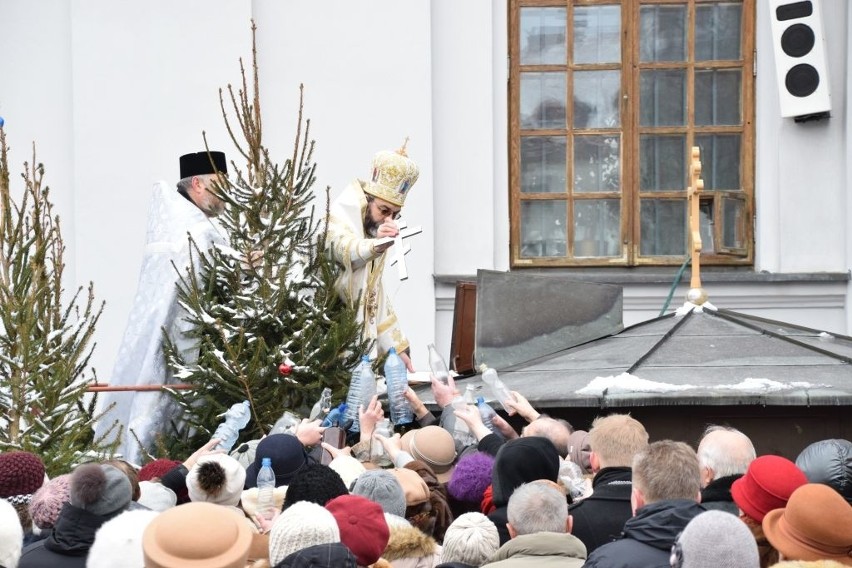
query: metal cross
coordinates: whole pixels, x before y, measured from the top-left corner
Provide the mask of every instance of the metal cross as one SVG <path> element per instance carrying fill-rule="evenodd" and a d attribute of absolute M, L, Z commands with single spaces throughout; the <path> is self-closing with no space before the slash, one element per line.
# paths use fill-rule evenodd
<path fill-rule="evenodd" d="M 422 232 L 422 226 L 408 228 L 406 221 L 401 219 L 397 222 L 400 230 L 398 234 L 394 239 L 394 245 L 392 248 L 393 257 L 392 255 L 391 265 L 396 264 L 397 266 L 400 281 L 407 280 L 408 276 L 404 255 L 411 251 L 409 244 L 403 240 Z"/>

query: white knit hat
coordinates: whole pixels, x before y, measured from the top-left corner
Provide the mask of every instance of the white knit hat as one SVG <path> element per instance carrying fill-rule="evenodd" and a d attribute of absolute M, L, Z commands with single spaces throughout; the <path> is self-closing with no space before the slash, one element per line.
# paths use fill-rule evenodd
<path fill-rule="evenodd" d="M 176 506 L 177 498 L 174 491 L 157 482 L 145 481 L 139 481 L 140 492 L 140 496 L 137 502 L 142 505 L 154 511 L 161 512 L 169 508 Z"/>
<path fill-rule="evenodd" d="M 672 552 L 672 565 L 681 568 L 715 568 L 729 566 L 740 568 L 758 568 L 760 564 L 758 549 L 754 536 L 748 526 L 737 516 L 727 512 L 716 510 L 711 510 L 698 515 L 691 520 L 678 538 Z"/>
<path fill-rule="evenodd" d="M 144 561 L 142 543 L 142 537 L 147 525 L 160 514 L 156 511 L 138 509 L 126 511 L 104 523 L 96 532 L 94 541 L 89 551 L 86 564 L 86 568 L 144 568 Z"/>
<path fill-rule="evenodd" d="M 442 563 L 457 562 L 476 566 L 480 566 L 488 562 L 500 546 L 498 531 L 494 523 L 481 513 L 471 512 L 457 517 L 446 531 L 443 543 Z"/>
<path fill-rule="evenodd" d="M 340 454 L 327 465 L 333 470 L 339 474 L 347 489 L 351 488 L 354 481 L 366 470 L 363 464 L 352 456 Z"/>
<path fill-rule="evenodd" d="M 17 566 L 21 554 L 23 539 L 23 530 L 16 509 L 5 499 L 0 499 L 0 565 L 5 566 Z"/>
<path fill-rule="evenodd" d="M 236 459 L 224 454 L 213 454 L 201 457 L 187 474 L 186 483 L 190 500 L 194 502 L 208 502 L 222 505 L 235 506 L 239 503 L 246 479 L 246 471 Z"/>
<path fill-rule="evenodd" d="M 284 511 L 275 521 L 271 529 L 269 537 L 269 560 L 271 565 L 275 565 L 292 553 L 314 545 L 335 543 L 340 541 L 340 534 L 337 522 L 332 514 L 323 507 L 303 500 L 294 504 Z"/>

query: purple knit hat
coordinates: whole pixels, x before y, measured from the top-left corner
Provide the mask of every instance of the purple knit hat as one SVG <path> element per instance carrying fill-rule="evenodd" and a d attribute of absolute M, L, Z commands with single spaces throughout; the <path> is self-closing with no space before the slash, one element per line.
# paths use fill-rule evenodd
<path fill-rule="evenodd" d="M 465 456 L 459 460 L 447 485 L 448 493 L 454 498 L 462 502 L 479 503 L 482 499 L 484 491 L 492 482 L 492 473 L 494 458 L 489 454 L 482 452 L 476 452 Z"/>
<path fill-rule="evenodd" d="M 16 505 L 30 502 L 31 496 L 43 485 L 45 479 L 45 465 L 39 457 L 29 452 L 22 451 L 0 452 L 0 498 L 5 498 Z"/>
<path fill-rule="evenodd" d="M 29 506 L 30 514 L 34 523 L 41 529 L 53 528 L 63 506 L 70 501 L 70 491 L 69 486 L 70 474 L 64 474 L 50 480 L 41 487 L 33 496 Z"/>

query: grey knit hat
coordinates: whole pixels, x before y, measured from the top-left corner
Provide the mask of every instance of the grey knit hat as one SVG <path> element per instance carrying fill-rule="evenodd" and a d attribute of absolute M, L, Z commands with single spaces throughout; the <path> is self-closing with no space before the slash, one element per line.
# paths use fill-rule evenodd
<path fill-rule="evenodd" d="M 358 477 L 351 491 L 355 495 L 360 495 L 377 503 L 381 506 L 383 511 L 401 517 L 405 517 L 406 509 L 406 503 L 405 494 L 401 485 L 394 474 L 385 470 L 378 469 L 366 471 Z"/>
<path fill-rule="evenodd" d="M 126 474 L 118 469 L 110 465 L 89 463 L 77 467 L 71 475 L 70 480 L 70 504 L 98 516 L 106 516 L 125 509 L 131 503 L 132 493 L 131 484 Z"/>
<path fill-rule="evenodd" d="M 499 535 L 495 524 L 481 513 L 472 512 L 463 514 L 456 518 L 447 529 L 444 537 L 442 557 L 442 562 L 455 562 L 478 566 L 487 563 L 500 547 Z"/>
<path fill-rule="evenodd" d="M 760 562 L 756 541 L 750 530 L 743 521 L 731 513 L 716 510 L 712 510 L 700 514 L 692 519 L 678 538 L 672 550 L 671 566 L 675 568 L 759 568 Z"/>
<path fill-rule="evenodd" d="M 305 501 L 300 501 L 291 506 L 277 517 L 270 531 L 269 540 L 269 562 L 274 566 L 293 553 L 312 546 L 340 542 L 340 534 L 337 522 L 331 513 L 320 505 Z"/>

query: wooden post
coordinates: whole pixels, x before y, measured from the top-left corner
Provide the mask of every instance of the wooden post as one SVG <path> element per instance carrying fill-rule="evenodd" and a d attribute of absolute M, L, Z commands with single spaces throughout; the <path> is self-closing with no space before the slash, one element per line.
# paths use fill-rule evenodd
<path fill-rule="evenodd" d="M 687 192 L 688 198 L 689 249 L 691 257 L 691 276 L 690 289 L 687 295 L 687 300 L 699 306 L 707 300 L 707 295 L 701 286 L 700 269 L 700 255 L 702 247 L 700 232 L 700 195 L 703 188 L 703 181 L 700 176 L 702 168 L 700 158 L 700 148 L 694 145 L 691 149 L 691 158 L 689 166 L 689 176 L 690 180 Z"/>

